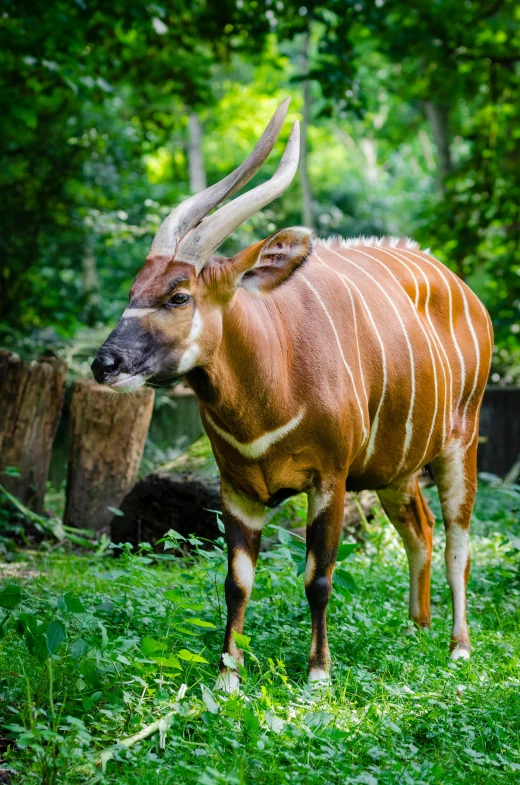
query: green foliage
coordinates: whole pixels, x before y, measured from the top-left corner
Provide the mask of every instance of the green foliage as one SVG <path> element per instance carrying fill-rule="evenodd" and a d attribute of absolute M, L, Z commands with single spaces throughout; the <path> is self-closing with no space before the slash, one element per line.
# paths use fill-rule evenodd
<path fill-rule="evenodd" d="M 8 3 L 0 24 L 1 97 L 0 102 L 0 186 L 2 198 L 0 305 L 4 343 L 25 348 L 29 334 L 34 349 L 75 335 L 81 326 L 114 321 L 123 308 L 131 279 L 142 264 L 152 236 L 164 214 L 188 194 L 188 112 L 195 110 L 204 127 L 203 151 L 208 182 L 213 183 L 244 159 L 278 101 L 289 93 L 293 99 L 291 118 L 302 112 L 302 79 L 310 79 L 309 174 L 317 233 L 412 235 L 468 280 L 492 312 L 497 338 L 493 381 L 510 383 L 520 377 L 519 318 L 520 177 L 517 163 L 520 43 L 518 7 L 513 0 L 484 4 L 476 0 L 405 3 L 393 0 L 380 3 L 346 0 L 307 4 L 258 0 L 158 4 L 110 4 L 95 2 Z M 302 222 L 299 183 L 241 228 L 223 247 L 230 253 L 282 226 Z M 252 185 L 270 175 L 277 159 L 273 155 Z"/>
<path fill-rule="evenodd" d="M 432 596 L 433 620 L 431 632 L 413 632 L 406 622 L 407 562 L 396 534 L 379 512 L 366 529 L 366 544 L 342 543 L 329 613 L 329 636 L 334 659 L 331 685 L 308 687 L 304 680 L 311 625 L 299 567 L 305 546 L 298 537 L 275 524 L 268 533 L 279 542 L 261 555 L 244 634 L 234 636 L 245 653 L 242 691 L 229 697 L 213 689 L 225 622 L 223 586 L 227 563 L 222 541 L 210 552 L 192 537 L 192 556 L 174 557 L 180 536 L 170 532 L 164 542 L 172 546 L 156 557 L 146 545 L 134 553 L 125 545 L 121 559 L 44 554 L 28 557 L 27 566 L 40 575 L 16 588 L 11 580 L 0 596 L 9 607 L 0 648 L 0 663 L 4 734 L 11 740 L 6 765 L 21 772 L 21 781 L 122 783 L 130 785 L 188 783 L 275 783 L 299 780 L 309 783 L 447 783 L 456 769 L 458 783 L 476 785 L 512 782 L 520 769 L 518 683 L 520 608 L 519 553 L 514 517 L 519 495 L 517 487 L 495 489 L 489 483 L 480 487 L 472 545 L 472 573 L 468 589 L 468 608 L 474 648 L 472 663 L 448 663 L 449 591 L 443 573 L 443 533 L 436 532 Z M 115 744 L 160 719 L 156 735 L 131 747 Z M 104 774 L 96 767 L 103 753 Z"/>

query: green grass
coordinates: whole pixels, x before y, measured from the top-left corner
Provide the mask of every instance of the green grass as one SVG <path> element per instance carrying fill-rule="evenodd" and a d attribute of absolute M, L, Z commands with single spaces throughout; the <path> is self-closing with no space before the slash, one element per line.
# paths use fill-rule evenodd
<path fill-rule="evenodd" d="M 379 514 L 366 533 L 366 544 L 341 564 L 355 582 L 355 590 L 338 584 L 329 608 L 329 635 L 334 667 L 331 686 L 309 688 L 304 681 L 311 626 L 300 574 L 301 544 L 287 532 L 273 531 L 283 540 L 262 555 L 245 625 L 249 641 L 242 692 L 229 698 L 213 690 L 224 625 L 223 588 L 225 556 L 222 548 L 185 558 L 156 559 L 147 554 L 89 558 L 59 552 L 26 554 L 8 567 L 15 573 L 0 601 L 7 606 L 0 651 L 0 710 L 9 744 L 4 765 L 17 771 L 13 782 L 117 783 L 121 785 L 159 785 L 232 783 L 378 783 L 511 783 L 520 779 L 520 596 L 517 517 L 518 491 L 484 487 L 477 504 L 468 605 L 473 647 L 472 663 L 449 663 L 448 654 L 451 609 L 443 568 L 443 533 L 438 525 L 432 591 L 432 630 L 413 634 L 406 619 L 407 575 L 404 553 L 390 525 Z M 171 711 L 173 715 L 167 730 L 129 749 L 119 748 L 104 773 L 95 765 L 98 753 Z"/>

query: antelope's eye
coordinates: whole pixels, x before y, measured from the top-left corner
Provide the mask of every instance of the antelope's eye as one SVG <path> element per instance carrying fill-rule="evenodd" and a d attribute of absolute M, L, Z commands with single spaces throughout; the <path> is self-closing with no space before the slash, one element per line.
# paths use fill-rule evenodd
<path fill-rule="evenodd" d="M 172 307 L 185 305 L 190 299 L 190 295 L 186 293 L 178 292 L 172 296 L 172 298 L 166 303 L 166 307 Z"/>

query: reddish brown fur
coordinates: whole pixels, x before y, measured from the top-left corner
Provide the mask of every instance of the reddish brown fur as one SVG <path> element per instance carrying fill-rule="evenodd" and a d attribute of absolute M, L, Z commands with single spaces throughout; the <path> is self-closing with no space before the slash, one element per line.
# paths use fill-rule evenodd
<path fill-rule="evenodd" d="M 456 557 L 467 558 L 464 534 L 468 527 L 474 497 L 479 409 L 491 360 L 492 336 L 488 315 L 469 288 L 434 258 L 405 241 L 380 240 L 376 246 L 357 243 L 318 244 L 313 253 L 305 230 L 284 230 L 227 260 L 214 256 L 197 277 L 193 267 L 170 260 L 148 260 L 132 289 L 131 308 L 160 307 L 172 294 L 167 282 L 185 276 L 184 290 L 189 292 L 202 322 L 196 366 L 186 376 L 200 400 L 201 413 L 225 485 L 236 496 L 223 495 L 223 508 L 230 551 L 230 576 L 227 583 L 229 620 L 224 651 L 233 652 L 232 629 L 241 632 L 248 593 L 241 590 L 231 572 L 235 554 L 245 552 L 255 568 L 260 535 L 248 530 L 246 504 L 254 511 L 277 500 L 284 489 L 315 494 L 327 503 L 309 522 L 309 576 L 306 586 L 312 612 L 313 638 L 310 660 L 310 673 L 328 671 L 329 657 L 324 619 L 340 532 L 343 489 L 375 488 L 406 546 L 411 570 L 411 614 L 419 625 L 430 623 L 429 592 L 433 517 L 419 489 L 415 473 L 428 462 L 436 468 L 449 543 L 448 576 L 457 608 L 451 646 L 469 647 Z M 194 311 L 172 315 L 159 310 L 140 320 L 172 348 L 171 369 L 185 350 Z M 247 445 L 297 419 L 302 418 L 290 431 L 255 458 L 243 454 Z"/>

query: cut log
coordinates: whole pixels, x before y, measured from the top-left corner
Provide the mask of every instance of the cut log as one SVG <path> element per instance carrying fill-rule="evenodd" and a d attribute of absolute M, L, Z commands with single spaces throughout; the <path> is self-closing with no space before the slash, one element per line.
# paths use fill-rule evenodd
<path fill-rule="evenodd" d="M 154 545 L 171 528 L 186 537 L 192 534 L 212 541 L 219 536 L 216 514 L 212 511 L 221 509 L 219 482 L 203 482 L 183 476 L 154 473 L 140 480 L 126 497 L 119 507 L 123 515 L 114 516 L 111 523 L 111 538 L 114 543 L 130 542 L 134 547 L 143 541 Z"/>
<path fill-rule="evenodd" d="M 108 531 L 113 514 L 109 507 L 118 507 L 136 481 L 153 410 L 154 394 L 153 390 L 143 390 L 135 394 L 120 395 L 112 392 L 90 380 L 77 380 L 74 386 L 70 409 L 69 442 L 69 456 L 66 505 L 64 519 L 64 524 L 101 531 Z"/>
<path fill-rule="evenodd" d="M 66 374 L 66 365 L 56 358 L 43 358 L 39 361 L 23 362 L 16 354 L 6 351 L 0 351 L 0 481 L 4 487 L 21 500 L 25 506 L 37 513 L 42 512 L 52 446 L 63 403 Z M 19 476 L 10 476 L 2 472 L 8 467 L 17 467 Z"/>

